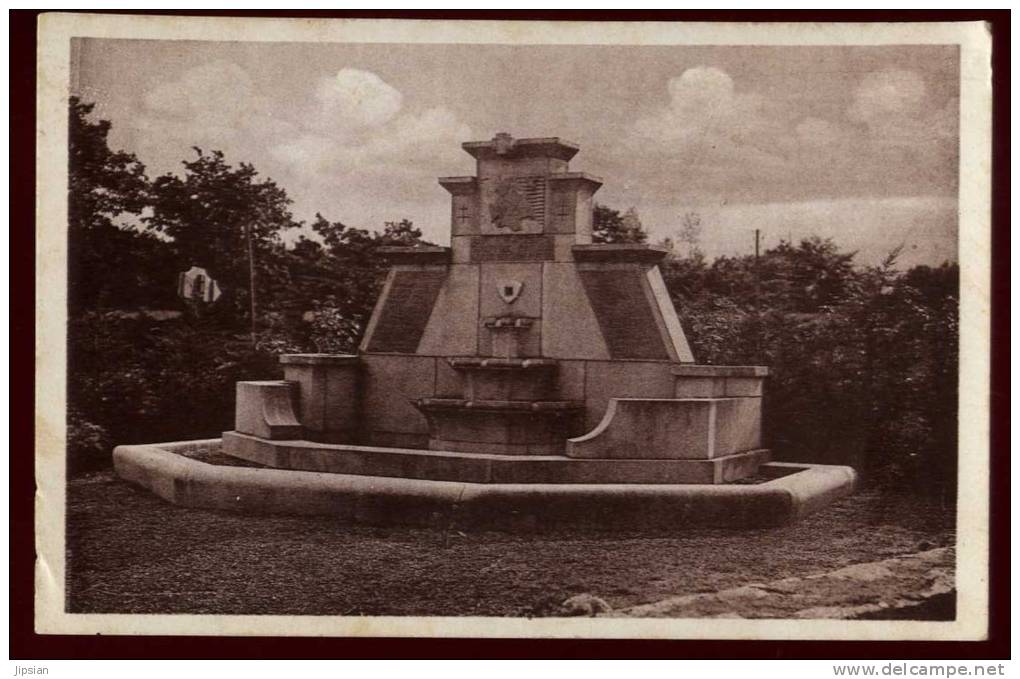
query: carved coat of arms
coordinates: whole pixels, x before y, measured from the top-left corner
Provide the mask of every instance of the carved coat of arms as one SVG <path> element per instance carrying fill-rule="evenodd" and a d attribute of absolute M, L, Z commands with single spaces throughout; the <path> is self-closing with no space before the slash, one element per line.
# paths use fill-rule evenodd
<path fill-rule="evenodd" d="M 490 217 L 493 224 L 498 228 L 506 228 L 514 232 L 521 231 L 525 224 L 525 220 L 534 220 L 528 200 L 511 179 L 503 179 L 497 183 L 494 189 L 494 196 L 490 206 Z"/>

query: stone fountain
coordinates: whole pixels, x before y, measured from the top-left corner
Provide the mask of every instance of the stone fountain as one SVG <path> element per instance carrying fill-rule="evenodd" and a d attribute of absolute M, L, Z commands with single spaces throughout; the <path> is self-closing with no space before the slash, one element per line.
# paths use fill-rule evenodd
<path fill-rule="evenodd" d="M 386 247 L 391 268 L 357 355 L 294 354 L 281 356 L 284 380 L 238 383 L 235 429 L 222 435 L 222 453 L 260 466 L 251 468 L 212 465 L 185 458 L 171 445 L 118 447 L 114 459 L 121 475 L 159 491 L 161 475 L 189 473 L 162 496 L 182 504 L 238 508 L 250 511 L 331 512 L 373 522 L 422 523 L 456 512 L 461 522 L 504 527 L 586 523 L 595 526 L 763 525 L 783 523 L 852 491 L 856 475 L 847 467 L 774 463 L 761 441 L 761 406 L 767 367 L 697 365 L 657 266 L 666 252 L 644 244 L 592 244 L 593 198 L 602 180 L 568 168 L 579 147 L 557 138 L 516 139 L 501 133 L 492 140 L 462 144 L 478 163 L 476 176 L 440 178 L 439 182 L 451 195 L 451 247 Z"/>

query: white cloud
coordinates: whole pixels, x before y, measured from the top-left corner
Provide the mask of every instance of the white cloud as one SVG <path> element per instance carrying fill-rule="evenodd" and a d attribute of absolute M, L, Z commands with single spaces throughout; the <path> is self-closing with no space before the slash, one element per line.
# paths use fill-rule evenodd
<path fill-rule="evenodd" d="M 736 92 L 732 78 L 722 70 L 712 67 L 701 66 L 688 69 L 668 82 L 669 106 L 635 121 L 635 132 L 648 141 L 655 141 L 662 149 L 671 149 L 700 143 L 708 134 L 728 138 L 756 131 L 766 123 L 760 112 L 761 101 L 758 97 Z"/>
<path fill-rule="evenodd" d="M 923 78 L 913 71 L 892 68 L 865 74 L 852 91 L 844 116 L 794 115 L 788 102 L 768 100 L 767 93 L 748 92 L 726 72 L 708 65 L 688 69 L 666 83 L 669 104 L 633 121 L 629 148 L 656 159 L 639 181 L 650 193 L 680 201 L 697 199 L 785 201 L 800 195 L 846 195 L 849 189 L 859 195 L 910 195 L 943 193 L 955 186 L 955 160 L 958 120 L 956 99 L 934 106 Z"/>
<path fill-rule="evenodd" d="M 698 119 L 708 119 L 729 115 L 734 105 L 734 88 L 732 78 L 720 69 L 709 67 L 696 67 L 687 70 L 679 77 L 672 78 L 668 84 L 672 111 Z"/>
<path fill-rule="evenodd" d="M 274 177 L 294 199 L 297 218 L 308 220 L 318 211 L 356 226 L 381 229 L 383 219 L 412 218 L 438 238 L 447 224 L 422 224 L 420 215 L 446 214 L 446 194 L 436 185 L 436 176 L 450 174 L 462 163 L 460 143 L 472 138 L 470 129 L 448 108 L 406 110 L 404 94 L 373 72 L 341 67 L 333 77 L 307 83 L 307 101 L 300 116 L 281 117 L 279 112 L 287 109 L 260 88 L 256 78 L 236 63 L 220 60 L 196 66 L 142 94 L 140 110 L 131 118 L 132 146 L 155 174 L 180 170 L 180 160 L 192 157 L 191 146 L 225 151 L 228 163 L 251 162 L 262 175 Z"/>
<path fill-rule="evenodd" d="M 399 173 L 407 171 L 419 173 L 423 167 L 435 166 L 459 151 L 459 144 L 470 138 L 470 129 L 458 120 L 455 114 L 445 108 L 432 108 L 417 114 L 406 114 L 351 137 L 341 130 L 330 133 L 319 130 L 302 134 L 273 145 L 269 150 L 273 157 L 309 174 L 325 171 L 354 172 L 362 174 Z"/>
<path fill-rule="evenodd" d="M 851 120 L 864 123 L 870 126 L 881 127 L 905 118 L 914 118 L 921 114 L 927 97 L 927 90 L 923 78 L 915 72 L 901 69 L 885 69 L 865 75 L 855 91 L 853 102 L 848 112 L 848 116 Z"/>
<path fill-rule="evenodd" d="M 437 176 L 454 174 L 463 161 L 460 143 L 472 138 L 471 130 L 448 108 L 431 108 L 418 113 L 407 113 L 350 137 L 341 129 L 326 135 L 320 130 L 283 141 L 269 149 L 270 156 L 285 168 L 286 187 L 299 203 L 309 205 L 329 216 L 363 228 L 381 228 L 384 221 L 409 217 L 434 241 L 443 241 L 448 235 L 448 196 L 437 184 Z"/>
<path fill-rule="evenodd" d="M 935 162 L 941 157 L 955 157 L 958 132 L 958 99 L 952 98 L 941 108 L 934 108 L 923 79 L 917 72 L 898 69 L 887 69 L 866 75 L 855 91 L 853 100 L 847 112 L 848 119 L 866 126 L 874 151 L 885 159 L 894 154 L 916 165 Z"/>
<path fill-rule="evenodd" d="M 325 123 L 333 122 L 341 127 L 354 126 L 373 126 L 382 124 L 393 118 L 401 109 L 403 102 L 403 95 L 373 72 L 353 68 L 343 68 L 333 77 L 321 80 L 316 88 L 315 97 L 322 107 L 320 113 Z"/>
<path fill-rule="evenodd" d="M 270 100 L 258 92 L 254 80 L 246 70 L 233 62 L 218 60 L 187 69 L 177 78 L 159 84 L 141 95 L 141 110 L 125 122 L 134 138 L 134 147 L 141 159 L 156 173 L 180 170 L 180 161 L 192 156 L 191 147 L 222 150 L 230 155 L 232 161 L 255 161 L 258 157 L 257 146 L 252 144 L 253 140 L 266 137 L 278 138 L 293 134 L 296 128 L 293 124 L 274 115 Z"/>
<path fill-rule="evenodd" d="M 624 148 L 628 152 L 638 151 L 655 159 L 639 182 L 650 192 L 675 197 L 725 193 L 734 187 L 755 185 L 767 176 L 783 176 L 791 171 L 787 156 L 791 132 L 779 121 L 765 113 L 763 99 L 755 94 L 741 92 L 728 73 L 712 66 L 699 66 L 688 69 L 667 82 L 668 104 L 635 121 L 631 130 L 631 138 Z"/>

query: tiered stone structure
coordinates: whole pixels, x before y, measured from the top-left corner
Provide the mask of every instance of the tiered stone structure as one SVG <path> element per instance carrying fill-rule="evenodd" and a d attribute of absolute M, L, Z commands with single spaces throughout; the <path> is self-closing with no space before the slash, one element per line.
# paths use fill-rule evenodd
<path fill-rule="evenodd" d="M 852 491 L 856 475 L 847 467 L 771 463 L 760 442 L 764 367 L 696 365 L 657 266 L 664 252 L 643 244 L 591 244 L 593 199 L 601 180 L 568 168 L 578 147 L 556 138 L 519 139 L 501 133 L 490 141 L 465 143 L 462 147 L 477 160 L 476 176 L 439 179 L 451 195 L 451 247 L 389 248 L 392 267 L 357 355 L 283 355 L 284 380 L 238 383 L 235 430 L 223 433 L 222 452 L 275 469 L 252 469 L 204 464 L 181 453 L 214 441 L 118 447 L 113 455 L 118 474 L 179 504 L 254 512 L 329 513 L 363 522 L 478 526 L 530 530 L 540 525 L 663 528 L 692 523 L 733 526 L 772 525 L 787 522 Z M 759 483 L 733 484 L 757 475 Z"/>
<path fill-rule="evenodd" d="M 557 138 L 519 139 L 501 133 L 490 141 L 464 143 L 463 148 L 477 160 L 476 176 L 440 178 L 439 183 L 451 193 L 451 247 L 388 248 L 385 254 L 393 264 L 357 357 L 284 355 L 285 379 L 298 386 L 297 417 L 308 441 L 479 454 L 559 457 L 568 460 L 674 460 L 676 469 L 687 467 L 691 480 L 721 482 L 753 471 L 768 454 L 760 449 L 760 406 L 765 368 L 696 366 L 657 265 L 666 252 L 643 244 L 592 244 L 593 198 L 602 180 L 568 167 L 579 147 Z M 254 409 L 247 404 L 255 385 L 239 386 L 239 416 Z M 236 434 L 227 434 L 226 451 L 243 454 Z M 260 439 L 272 427 L 237 431 Z M 277 402 L 282 387 L 259 383 Z"/>

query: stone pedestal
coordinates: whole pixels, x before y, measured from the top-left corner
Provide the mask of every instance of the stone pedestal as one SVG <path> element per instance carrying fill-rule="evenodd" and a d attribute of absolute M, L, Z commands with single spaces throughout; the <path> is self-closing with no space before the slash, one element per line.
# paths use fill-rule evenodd
<path fill-rule="evenodd" d="M 763 384 L 769 373 L 768 368 L 763 366 L 674 365 L 669 369 L 675 379 L 675 397 L 680 398 L 760 397 L 763 395 Z"/>
<path fill-rule="evenodd" d="M 556 360 L 488 357 L 462 357 L 449 359 L 449 366 L 464 376 L 462 398 L 421 398 L 413 402 L 428 421 L 430 449 L 511 455 L 547 455 L 562 454 L 565 441 L 583 425 L 584 402 L 555 399 L 555 381 L 557 364 Z"/>
<path fill-rule="evenodd" d="M 311 440 L 335 443 L 348 443 L 356 440 L 359 422 L 359 385 L 360 363 L 357 355 L 309 354 L 287 354 L 281 356 L 280 361 L 283 366 L 286 380 L 297 384 L 298 417 L 307 437 Z"/>
<path fill-rule="evenodd" d="M 429 448 L 433 450 L 509 455 L 562 455 L 566 439 L 576 432 L 583 408 L 582 403 L 567 401 L 487 401 L 460 399 L 431 398 L 418 400 L 416 404 L 429 421 Z"/>
<path fill-rule="evenodd" d="M 556 361 L 547 359 L 511 359 L 470 357 L 449 359 L 449 364 L 453 369 L 465 375 L 464 398 L 471 401 L 537 401 L 554 399 Z"/>
<path fill-rule="evenodd" d="M 567 441 L 566 454 L 571 457 L 609 459 L 712 459 L 759 448 L 761 444 L 761 423 L 760 398 L 743 398 L 648 399 L 630 398 L 613 398 L 603 419 L 597 427 L 587 434 Z"/>
<path fill-rule="evenodd" d="M 300 439 L 303 433 L 301 425 L 294 412 L 293 406 L 298 386 L 291 382 L 275 380 L 277 381 L 258 381 L 238 382 L 236 386 L 235 431 L 264 439 L 289 440 Z"/>

